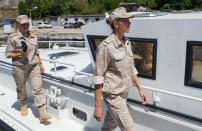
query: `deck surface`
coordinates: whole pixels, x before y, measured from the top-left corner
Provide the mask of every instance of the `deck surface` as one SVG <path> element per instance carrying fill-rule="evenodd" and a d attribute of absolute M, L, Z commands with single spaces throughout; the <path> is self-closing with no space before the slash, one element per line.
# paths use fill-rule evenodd
<path fill-rule="evenodd" d="M 52 118 L 51 120 L 44 124 L 40 124 L 39 120 L 39 116 L 37 108 L 32 104 L 28 102 L 28 112 L 29 112 L 27 116 L 21 116 L 20 111 L 20 106 L 18 102 L 16 100 L 16 93 L 4 87 L 0 87 L 0 104 L 1 102 L 0 109 L 0 119 L 6 119 L 6 121 L 11 121 L 9 122 L 12 126 L 11 127 L 15 129 L 26 130 L 40 131 L 44 130 L 53 131 L 71 131 L 72 129 L 75 131 L 90 131 L 87 129 L 85 129 L 84 125 L 80 124 L 77 122 L 73 120 L 67 119 L 59 120 L 55 118 Z"/>

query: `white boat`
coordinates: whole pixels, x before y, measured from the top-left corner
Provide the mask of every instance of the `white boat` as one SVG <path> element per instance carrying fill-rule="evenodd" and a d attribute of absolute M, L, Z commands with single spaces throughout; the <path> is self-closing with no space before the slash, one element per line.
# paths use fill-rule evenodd
<path fill-rule="evenodd" d="M 139 72 L 139 78 L 143 88 L 148 98 L 148 104 L 145 106 L 141 105 L 141 99 L 136 88 L 132 87 L 129 93 L 128 106 L 138 130 L 139 131 L 202 131 L 202 40 L 202 28 L 201 24 L 202 18 L 202 12 L 180 13 L 173 14 L 171 13 L 135 13 L 137 17 L 131 20 L 131 30 L 126 35 L 132 43 L 136 67 Z M 40 50 L 40 54 L 43 60 L 46 72 L 43 76 L 43 89 L 47 96 L 47 112 L 55 117 L 46 125 L 40 124 L 36 113 L 36 108 L 33 104 L 30 90 L 28 90 L 29 94 L 29 115 L 25 117 L 20 116 L 19 106 L 16 100 L 15 84 L 11 74 L 11 70 L 12 66 L 10 61 L 1 53 L 0 60 L 0 119 L 5 123 L 15 130 L 43 130 L 60 131 L 65 130 L 72 131 L 99 131 L 101 127 L 101 123 L 97 122 L 93 117 L 94 107 L 94 95 L 92 81 L 92 72 L 95 61 L 95 51 L 98 44 L 111 33 L 111 29 L 106 25 L 105 20 L 86 25 L 82 27 L 84 34 L 86 43 L 88 50 L 68 48 L 57 48 L 57 50 Z M 107 110 L 103 102 L 104 113 Z M 6 48 L 2 46 L 2 51 Z M 115 131 L 120 131 L 118 127 Z M 71 52 L 77 52 L 72 54 Z"/>

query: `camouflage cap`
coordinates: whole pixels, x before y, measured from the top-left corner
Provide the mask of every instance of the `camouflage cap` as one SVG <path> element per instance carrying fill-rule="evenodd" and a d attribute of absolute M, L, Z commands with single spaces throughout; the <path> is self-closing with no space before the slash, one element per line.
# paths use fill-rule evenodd
<path fill-rule="evenodd" d="M 118 8 L 117 8 L 110 14 L 109 19 L 109 24 L 110 24 L 115 20 L 119 18 L 134 18 L 135 16 L 136 15 L 131 15 L 126 13 L 126 9 L 124 7 L 120 7 Z"/>
<path fill-rule="evenodd" d="M 28 19 L 27 15 L 20 15 L 18 16 L 16 21 L 20 23 L 21 24 L 29 23 L 29 17 Z"/>

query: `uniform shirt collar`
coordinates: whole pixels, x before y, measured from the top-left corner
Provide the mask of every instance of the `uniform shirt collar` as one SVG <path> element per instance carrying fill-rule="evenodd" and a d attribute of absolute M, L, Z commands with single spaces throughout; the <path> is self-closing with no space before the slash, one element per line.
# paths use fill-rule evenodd
<path fill-rule="evenodd" d="M 116 48 L 120 46 L 120 45 L 124 45 L 123 46 L 129 43 L 128 38 L 127 38 L 124 36 L 123 35 L 123 40 L 121 42 L 114 33 L 112 35 L 115 41 L 114 44 Z"/>
<path fill-rule="evenodd" d="M 19 30 L 17 30 L 17 36 L 20 40 L 20 38 L 25 38 Z M 29 31 L 30 36 L 27 38 L 33 38 L 35 37 L 31 34 L 30 33 Z"/>

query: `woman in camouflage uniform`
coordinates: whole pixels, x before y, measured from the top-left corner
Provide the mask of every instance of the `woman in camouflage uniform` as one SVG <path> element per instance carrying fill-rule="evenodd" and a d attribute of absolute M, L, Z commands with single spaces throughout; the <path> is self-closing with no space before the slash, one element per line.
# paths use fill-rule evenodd
<path fill-rule="evenodd" d="M 130 24 L 129 18 L 135 17 L 132 15 L 127 15 L 125 8 L 121 7 L 114 10 L 106 20 L 107 23 L 112 27 L 113 33 L 99 45 L 97 50 L 96 57 L 96 62 L 94 71 L 93 82 L 95 85 L 95 105 L 94 116 L 98 122 L 102 120 L 101 96 L 103 93 L 103 98 L 108 109 L 102 127 L 102 131 L 111 131 L 119 126 L 122 131 L 136 131 L 136 129 L 133 120 L 129 111 L 126 104 L 129 89 L 134 82 L 139 91 L 139 93 L 142 98 L 142 104 L 147 104 L 147 98 L 142 89 L 139 81 L 137 76 L 138 72 L 134 66 L 134 57 L 133 53 L 131 49 L 131 44 L 129 40 L 124 37 L 124 33 L 129 32 Z"/>
<path fill-rule="evenodd" d="M 27 97 L 26 88 L 26 83 L 27 79 L 28 79 L 31 85 L 32 90 L 32 94 L 34 97 L 34 101 L 36 106 L 38 107 L 40 116 L 40 122 L 44 122 L 52 117 L 48 115 L 45 113 L 45 101 L 46 103 L 45 97 L 42 91 L 42 78 L 40 74 L 44 72 L 44 68 L 41 61 L 38 50 L 38 42 L 37 38 L 34 34 L 29 31 L 29 20 L 27 16 L 25 15 L 21 15 L 17 17 L 16 27 L 16 31 L 8 37 L 6 52 L 7 59 L 8 58 L 12 58 L 13 69 L 12 72 L 17 88 L 17 98 L 20 104 L 21 110 L 21 115 L 25 117 L 28 113 L 26 101 L 26 95 Z"/>

